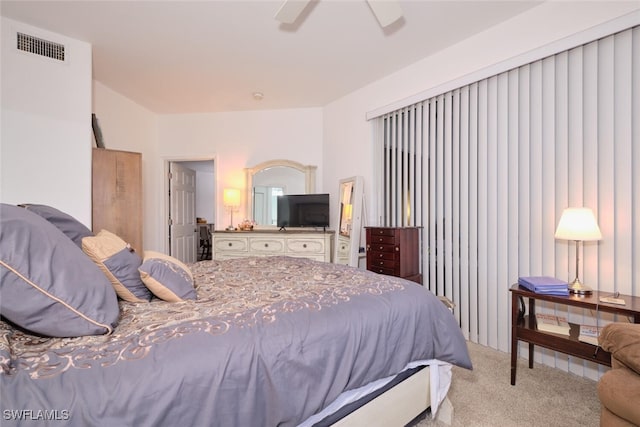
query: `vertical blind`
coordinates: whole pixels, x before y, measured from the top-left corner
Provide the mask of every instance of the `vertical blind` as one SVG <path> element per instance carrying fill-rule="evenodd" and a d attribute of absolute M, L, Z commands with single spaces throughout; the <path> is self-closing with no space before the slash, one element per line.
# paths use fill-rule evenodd
<path fill-rule="evenodd" d="M 436 294 L 446 296 L 455 303 L 455 314 L 467 339 L 507 352 L 510 344 L 510 285 L 517 282 L 518 276 L 547 275 L 572 281 L 575 271 L 575 244 L 554 239 L 555 228 L 564 208 L 584 206 L 594 209 L 604 240 L 581 244 L 580 279 L 594 289 L 638 295 L 640 272 L 640 27 L 635 27 L 538 60 L 439 95 L 374 119 L 378 175 L 380 224 L 386 226 L 423 226 L 422 271 L 425 285 Z M 600 373 L 594 364 L 545 350 L 538 350 L 538 361 L 596 379 Z M 543 310 L 563 310 L 573 323 L 593 322 L 595 313 L 546 305 Z M 611 320 L 601 313 L 596 313 L 599 321 Z"/>

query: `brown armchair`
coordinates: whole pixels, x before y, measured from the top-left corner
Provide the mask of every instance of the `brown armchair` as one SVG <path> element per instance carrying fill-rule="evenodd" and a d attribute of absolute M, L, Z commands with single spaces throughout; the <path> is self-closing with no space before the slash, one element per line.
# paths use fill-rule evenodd
<path fill-rule="evenodd" d="M 640 324 L 623 323 L 619 322 L 610 324 L 604 327 L 599 337 L 600 346 L 605 350 L 611 353 L 612 359 L 612 368 L 602 376 L 597 386 L 599 399 L 602 405 L 600 425 L 604 427 L 631 426 L 640 426 Z"/>

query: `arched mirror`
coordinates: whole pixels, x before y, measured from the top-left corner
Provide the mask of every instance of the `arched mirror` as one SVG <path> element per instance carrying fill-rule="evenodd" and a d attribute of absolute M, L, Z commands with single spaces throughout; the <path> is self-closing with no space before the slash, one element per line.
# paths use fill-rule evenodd
<path fill-rule="evenodd" d="M 334 258 L 336 263 L 350 265 L 358 268 L 360 239 L 361 237 L 364 186 L 362 177 L 357 176 L 340 180 L 339 185 L 339 201 L 338 205 L 339 213 L 339 226 L 337 232 L 337 236 L 336 253 Z"/>
<path fill-rule="evenodd" d="M 258 227 L 276 227 L 277 215 L 277 196 L 288 194 L 309 194 L 315 192 L 315 178 L 316 166 L 304 165 L 295 161 L 285 160 L 271 160 L 259 164 L 251 168 L 246 168 L 247 194 L 247 212 L 246 217 L 255 221 Z"/>

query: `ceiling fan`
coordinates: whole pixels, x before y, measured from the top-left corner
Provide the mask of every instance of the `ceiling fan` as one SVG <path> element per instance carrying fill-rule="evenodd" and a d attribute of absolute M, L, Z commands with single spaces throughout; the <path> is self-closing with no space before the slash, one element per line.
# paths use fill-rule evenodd
<path fill-rule="evenodd" d="M 366 0 L 381 26 L 386 27 L 402 17 L 402 10 L 397 0 Z M 285 0 L 275 15 L 275 19 L 285 24 L 293 24 L 312 0 Z"/>

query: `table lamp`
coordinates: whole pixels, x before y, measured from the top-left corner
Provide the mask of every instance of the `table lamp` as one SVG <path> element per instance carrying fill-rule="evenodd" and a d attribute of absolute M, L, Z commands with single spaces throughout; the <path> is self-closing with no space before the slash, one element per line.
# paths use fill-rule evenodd
<path fill-rule="evenodd" d="M 240 205 L 240 191 L 237 189 L 224 189 L 223 196 L 223 203 L 226 208 L 230 210 L 230 219 L 231 221 L 229 227 L 226 228 L 226 230 L 231 231 L 236 229 L 233 225 L 233 213 Z"/>
<path fill-rule="evenodd" d="M 579 241 L 593 241 L 602 239 L 602 235 L 595 218 L 594 214 L 590 208 L 568 208 L 563 211 L 555 233 L 555 239 L 574 240 L 576 244 L 576 275 L 574 280 L 569 285 L 569 292 L 574 294 L 585 295 L 593 293 L 591 289 L 580 282 L 579 277 Z"/>

